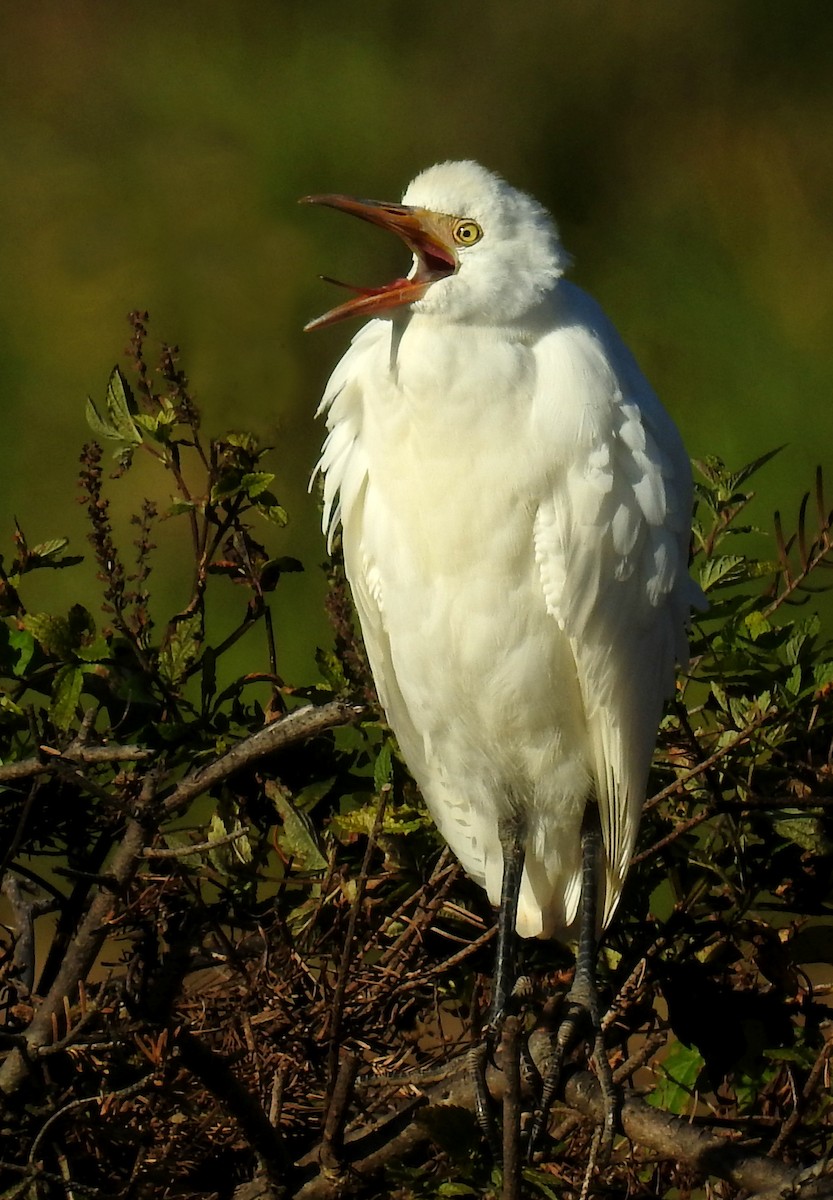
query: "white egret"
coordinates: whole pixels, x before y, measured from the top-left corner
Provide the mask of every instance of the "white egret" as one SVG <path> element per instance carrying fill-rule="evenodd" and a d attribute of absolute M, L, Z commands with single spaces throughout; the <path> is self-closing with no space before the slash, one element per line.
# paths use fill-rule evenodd
<path fill-rule="evenodd" d="M 324 528 L 330 540 L 341 525 L 345 566 L 381 703 L 436 824 L 466 869 L 502 910 L 492 1022 L 498 1022 L 507 999 L 512 935 L 565 938 L 578 930 L 584 860 L 585 960 L 592 975 L 594 938 L 615 910 L 631 856 L 663 702 L 673 687 L 675 662 L 687 662 L 686 622 L 698 593 L 686 573 L 692 498 L 689 464 L 680 435 L 597 302 L 562 277 L 569 261 L 551 217 L 538 203 L 474 162 L 444 162 L 423 172 L 407 188 L 401 206 L 326 194 L 306 201 L 340 209 L 397 233 L 414 254 L 410 273 L 381 288 L 354 288 L 356 295 L 306 327 L 315 329 L 351 316 L 370 316 L 331 375 L 321 406 L 329 430 L 318 466 L 324 484 Z"/>

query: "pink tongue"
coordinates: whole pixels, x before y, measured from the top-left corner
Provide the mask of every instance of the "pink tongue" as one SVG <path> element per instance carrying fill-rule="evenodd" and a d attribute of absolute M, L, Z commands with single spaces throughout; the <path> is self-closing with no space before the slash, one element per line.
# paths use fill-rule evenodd
<path fill-rule="evenodd" d="M 370 296 L 383 294 L 395 289 L 406 285 L 409 281 L 405 278 L 399 278 L 386 285 L 374 288 L 362 287 L 346 283 L 325 275 L 319 276 L 323 281 L 345 289 L 363 296 Z"/>

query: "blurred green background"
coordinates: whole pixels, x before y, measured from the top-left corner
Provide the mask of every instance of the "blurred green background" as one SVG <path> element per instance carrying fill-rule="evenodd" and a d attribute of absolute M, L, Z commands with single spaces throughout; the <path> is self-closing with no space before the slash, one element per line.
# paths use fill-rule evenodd
<path fill-rule="evenodd" d="M 346 3 L 342 0 L 143 3 L 44 0 L 0 10 L 3 68 L 0 78 L 0 386 L 5 424 L 0 450 L 0 552 L 9 553 L 15 513 L 32 542 L 66 532 L 85 550 L 83 513 L 73 501 L 86 393 L 98 399 L 129 335 L 123 316 L 134 307 L 150 309 L 152 340 L 179 342 L 210 433 L 251 426 L 275 446 L 280 496 L 293 518 L 286 533 L 267 533 L 271 552 L 302 557 L 308 573 L 284 580 L 277 598 L 282 664 L 290 678 L 311 678 L 311 647 L 326 634 L 319 614 L 323 585 L 316 505 L 305 489 L 321 435 L 312 418 L 324 380 L 353 331 L 346 325 L 305 337 L 300 326 L 335 301 L 318 272 L 372 285 L 403 269 L 403 253 L 394 240 L 336 214 L 297 207 L 300 194 L 333 190 L 395 200 L 416 171 L 447 157 L 475 157 L 550 206 L 576 261 L 572 277 L 601 299 L 679 424 L 692 454 L 716 453 L 738 464 L 783 441 L 789 447 L 763 475 L 762 524 L 777 504 L 793 515 L 819 461 L 833 474 L 833 195 L 833 5 L 827 0 L 506 0 Z M 59 610 L 93 585 L 91 569 L 51 574 L 41 583 L 43 606 Z M 164 592 L 174 606 L 187 585 L 173 570 L 185 523 L 170 522 L 163 532 Z M 118 509 L 122 520 L 155 483 L 144 469 L 121 485 Z"/>

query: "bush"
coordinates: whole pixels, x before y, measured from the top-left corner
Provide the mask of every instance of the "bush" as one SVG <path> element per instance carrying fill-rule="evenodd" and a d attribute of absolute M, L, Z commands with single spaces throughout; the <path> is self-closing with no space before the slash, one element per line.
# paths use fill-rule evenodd
<path fill-rule="evenodd" d="M 250 432 L 207 441 L 175 348 L 164 347 L 156 377 L 145 360 L 146 314 L 133 313 L 133 385 L 114 369 L 103 406 L 87 408 L 96 438 L 82 450 L 80 480 L 102 595 L 99 615 L 76 602 L 65 613 L 30 611 L 25 598 L 33 571 L 74 569 L 80 562 L 61 537 L 32 547 L 16 526 L 12 562 L 0 566 L 0 696 L 4 1015 L 0 1080 L 5 1109 L 0 1152 L 8 1196 L 372 1196 L 431 1197 L 493 1194 L 503 1184 L 474 1121 L 464 1053 L 478 1027 L 491 965 L 492 913 L 438 840 L 379 713 L 338 564 L 331 569 L 329 600 L 335 647 L 319 654 L 320 682 L 293 688 L 279 674 L 269 600 L 284 575 L 301 565 L 269 549 L 286 520 L 264 450 Z M 601 955 L 608 1053 L 624 1092 L 625 1139 L 599 1177 L 606 1194 L 685 1196 L 709 1173 L 729 1181 L 724 1195 L 789 1185 L 830 1150 L 828 1063 L 833 1046 L 824 969 L 832 962 L 830 816 L 833 653 L 806 601 L 830 561 L 832 521 L 819 476 L 789 539 L 777 517 L 772 563 L 752 556 L 748 483 L 769 455 L 734 473 L 716 459 L 699 464 L 693 564 L 712 606 L 695 621 L 692 665 L 664 719 L 650 797 L 626 894 Z M 537 1165 L 524 1173 L 529 1195 L 556 1196 L 585 1177 L 597 1097 L 587 1073 L 576 1072 Z M 161 620 L 150 592 L 155 531 L 168 519 L 188 527 L 190 597 L 183 609 Z M 140 453 L 152 455 L 175 495 L 165 512 L 148 500 L 132 518 L 129 555 L 109 503 Z M 558 946 L 525 947 L 537 988 L 528 1021 L 565 985 L 572 959 Z M 226 680 L 230 652 L 249 629 L 262 632 L 261 670 Z M 216 635 L 212 605 L 230 580 L 240 595 L 238 624 Z M 117 470 L 106 476 L 101 442 L 116 445 Z"/>

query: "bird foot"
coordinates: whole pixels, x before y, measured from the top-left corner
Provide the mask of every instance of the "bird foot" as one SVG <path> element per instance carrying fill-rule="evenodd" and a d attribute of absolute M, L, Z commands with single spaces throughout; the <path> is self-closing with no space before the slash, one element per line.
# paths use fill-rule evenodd
<path fill-rule="evenodd" d="M 609 1160 L 614 1139 L 620 1100 L 604 1045 L 596 990 L 593 982 L 580 978 L 573 984 L 565 1000 L 566 1009 L 554 1036 L 547 1038 L 547 1054 L 538 1056 L 537 1065 L 543 1080 L 538 1107 L 530 1129 L 527 1144 L 527 1160 L 531 1161 L 546 1127 L 554 1100 L 561 1088 L 568 1058 L 589 1033 L 593 1041 L 588 1060 L 598 1079 L 604 1105 L 604 1118 L 599 1130 L 596 1160 L 601 1166 Z"/>
<path fill-rule="evenodd" d="M 531 977 L 525 975 L 518 977 L 504 1006 L 490 1014 L 488 1022 L 482 1032 L 481 1039 L 468 1053 L 468 1065 L 474 1088 L 475 1115 L 484 1137 L 499 1159 L 501 1143 L 487 1080 L 487 1072 L 490 1066 L 499 1072 L 503 1068 L 497 1060 L 501 1048 L 505 1054 L 508 1048 L 502 1045 L 504 1030 L 508 1019 L 519 1017 L 523 1004 L 533 994 L 534 986 Z M 540 1085 L 540 1077 L 527 1048 L 526 1039 L 515 1036 L 511 1040 L 516 1053 L 519 1041 L 523 1080 L 528 1086 L 534 1079 Z"/>

